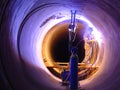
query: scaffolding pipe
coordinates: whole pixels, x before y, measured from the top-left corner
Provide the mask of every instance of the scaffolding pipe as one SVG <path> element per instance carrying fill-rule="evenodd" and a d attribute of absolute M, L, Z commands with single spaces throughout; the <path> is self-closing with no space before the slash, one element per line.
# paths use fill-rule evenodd
<path fill-rule="evenodd" d="M 69 29 L 68 27 L 69 33 L 69 52 L 71 52 L 71 49 L 73 45 L 75 39 L 75 35 L 76 25 L 76 18 L 75 20 L 76 14 L 76 10 L 74 11 L 75 10 L 71 10 L 71 23 L 69 25 Z"/>
<path fill-rule="evenodd" d="M 71 53 L 72 53 L 70 57 L 70 90 L 78 90 L 78 62 L 77 49 L 78 48 L 74 47 L 71 49 Z"/>

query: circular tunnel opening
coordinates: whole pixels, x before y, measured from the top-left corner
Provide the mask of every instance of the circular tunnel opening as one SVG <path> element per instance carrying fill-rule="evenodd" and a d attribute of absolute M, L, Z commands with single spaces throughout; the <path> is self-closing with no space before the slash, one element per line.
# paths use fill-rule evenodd
<path fill-rule="evenodd" d="M 44 51 L 46 47 L 47 52 L 46 50 L 46 52 L 50 54 L 48 55 L 50 58 L 51 59 L 55 62 L 69 62 L 70 54 L 68 47 L 69 46 L 68 42 L 69 44 L 69 33 L 68 28 L 70 21 L 66 21 L 62 22 L 52 27 L 47 33 L 44 39 L 43 45 L 44 47 Z M 78 20 L 77 24 L 77 28 L 75 34 L 76 32 L 76 37 L 74 42 L 74 46 L 77 46 L 78 50 L 77 54 L 78 54 L 79 59 L 79 63 L 81 63 L 83 60 L 85 56 L 84 41 L 83 39 L 84 29 L 85 26 L 81 23 Z M 45 53 L 44 54 L 45 56 Z"/>

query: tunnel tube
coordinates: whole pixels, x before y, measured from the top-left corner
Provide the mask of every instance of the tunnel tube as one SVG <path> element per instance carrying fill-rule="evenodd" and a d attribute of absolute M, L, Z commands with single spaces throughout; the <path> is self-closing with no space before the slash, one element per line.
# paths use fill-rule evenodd
<path fill-rule="evenodd" d="M 103 59 L 98 71 L 96 73 L 93 77 L 88 80 L 81 82 L 81 87 L 85 88 L 87 90 L 119 90 L 120 78 L 119 65 L 120 61 L 119 50 L 120 45 L 119 44 L 120 32 L 119 34 L 120 12 L 119 7 L 120 3 L 119 0 L 114 1 L 100 0 L 94 0 L 84 1 L 86 0 L 81 1 L 77 0 L 71 1 L 69 0 L 61 2 L 60 0 L 54 1 L 56 0 L 46 1 L 37 1 L 30 0 L 32 1 L 16 0 L 18 1 L 12 0 L 13 1 L 2 0 L 0 7 L 1 12 L 0 19 L 0 38 L 1 42 L 0 47 L 0 59 L 1 63 L 0 68 L 0 76 L 1 80 L 0 80 L 3 85 L 1 88 L 4 89 L 20 89 L 25 90 L 29 89 L 33 90 L 36 89 L 40 89 L 47 90 L 48 88 L 54 90 L 63 90 L 66 88 L 60 86 L 59 79 L 55 77 L 48 71 L 40 57 L 40 40 L 42 30 L 50 29 L 53 26 L 59 22 L 56 22 L 49 24 L 52 26 L 46 26 L 43 24 L 48 21 L 45 19 L 52 20 L 49 18 L 52 14 L 53 15 L 59 14 L 65 18 L 62 18 L 60 22 L 66 20 L 68 17 L 64 17 L 64 14 L 69 16 L 69 10 L 73 9 L 73 8 L 77 10 L 80 13 L 77 13 L 84 16 L 102 33 L 103 37 L 102 38 L 104 42 L 104 52 Z M 45 31 L 42 35 L 46 35 Z M 54 18 L 54 15 L 53 17 L 50 18 Z M 39 28 L 42 27 L 42 29 Z"/>

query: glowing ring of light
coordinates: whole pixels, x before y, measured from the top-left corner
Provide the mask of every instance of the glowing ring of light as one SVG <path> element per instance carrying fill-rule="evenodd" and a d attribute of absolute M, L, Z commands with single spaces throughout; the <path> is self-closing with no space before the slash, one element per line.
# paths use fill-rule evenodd
<path fill-rule="evenodd" d="M 99 33 L 98 30 L 93 26 L 91 22 L 84 17 L 85 16 L 75 15 L 77 16 L 76 19 L 78 19 L 88 24 L 88 27 L 94 28 L 93 29 L 92 35 L 93 34 L 96 41 L 98 42 L 99 46 L 101 45 L 102 41 L 101 37 L 102 38 L 100 31 Z M 66 20 L 70 20 L 71 16 L 70 18 L 70 15 L 65 15 L 64 17 L 58 20 L 56 19 L 49 20 L 44 27 L 45 27 L 44 31 L 45 29 L 44 34 L 43 32 L 41 36 L 42 40 L 43 40 L 46 34 L 52 27 L 58 23 L 62 22 Z M 40 45 L 42 45 L 42 41 L 41 44 Z M 50 24 L 49 25 L 49 23 L 50 23 Z M 97 35 L 96 36 L 96 34 L 97 34 Z M 41 46 L 41 47 L 42 47 L 43 46 Z"/>
<path fill-rule="evenodd" d="M 59 14 L 63 17 L 59 19 L 55 19 L 57 18 L 51 20 L 51 19 L 43 26 L 41 28 L 40 27 L 38 31 L 39 31 L 34 38 L 36 38 L 36 41 L 33 42 L 35 42 L 35 46 L 36 52 L 35 51 L 36 56 L 35 60 L 36 60 L 34 65 L 38 66 L 39 67 L 40 65 L 40 68 L 44 69 L 49 75 L 58 80 L 60 79 L 57 78 L 49 72 L 47 68 L 46 69 L 44 63 L 42 59 L 43 59 L 41 55 L 42 55 L 41 52 L 42 42 L 46 33 L 49 32 L 47 31 L 51 29 L 49 28 L 51 28 L 58 23 L 62 22 L 63 21 L 71 19 L 70 18 L 70 10 L 68 9 L 67 8 L 65 12 L 65 10 L 60 12 L 54 13 L 54 15 L 59 15 Z M 87 25 L 91 27 L 92 27 L 95 32 L 100 33 L 96 31 L 98 30 L 91 24 L 93 23 L 89 23 L 91 22 L 85 18 L 85 17 L 80 15 L 76 15 L 76 19 L 82 20 L 83 21 L 89 24 Z M 101 39 L 101 34 L 99 34 L 100 36 L 96 38 L 97 40 Z M 22 28 L 23 30 L 24 26 L 22 26 Z M 41 33 L 41 30 L 45 30 L 43 31 Z M 19 52 L 20 53 L 21 53 L 20 49 Z M 26 20 L 28 21 L 29 22 L 28 20 L 29 20 L 31 19 Z M 20 54 L 21 56 L 22 58 L 22 55 Z M 19 43 L 19 38 L 18 41 Z M 30 18 L 32 17 L 28 17 Z"/>

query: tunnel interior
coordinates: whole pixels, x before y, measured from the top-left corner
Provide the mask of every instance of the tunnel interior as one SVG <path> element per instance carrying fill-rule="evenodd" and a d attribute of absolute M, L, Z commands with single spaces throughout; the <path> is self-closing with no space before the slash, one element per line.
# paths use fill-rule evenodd
<path fill-rule="evenodd" d="M 59 67 L 59 65 L 54 65 L 53 61 L 57 62 L 59 61 L 64 62 L 68 62 L 67 51 L 66 53 L 67 45 L 65 42 L 68 42 L 67 36 L 67 32 L 68 22 L 61 24 L 59 23 L 70 19 L 70 10 L 73 9 L 77 10 L 77 19 L 82 19 L 83 20 L 82 16 L 86 17 L 89 22 L 95 27 L 97 31 L 101 32 L 102 36 L 102 41 L 98 39 L 99 33 L 94 32 L 96 39 L 91 41 L 87 40 L 89 38 L 85 38 L 81 34 L 76 36 L 76 42 L 81 52 L 78 52 L 80 55 L 81 60 L 79 60 L 81 67 L 83 67 L 85 62 L 87 69 L 85 69 L 83 74 L 90 73 L 89 71 L 96 69 L 97 71 L 88 78 L 84 80 L 79 82 L 81 86 L 87 90 L 119 90 L 120 88 L 119 83 L 120 85 L 120 72 L 119 68 L 120 60 L 120 54 L 119 56 L 120 46 L 119 42 L 120 40 L 120 34 L 119 30 L 120 26 L 120 1 L 118 0 L 71 0 L 65 0 L 61 2 L 61 0 L 28 0 L 30 1 L 24 0 L 1 0 L 0 7 L 0 66 L 0 84 L 1 82 L 0 89 L 3 90 L 49 90 L 47 89 L 56 90 L 63 90 L 67 88 L 60 85 L 61 79 L 57 77 L 46 68 L 49 67 Z M 84 31 L 84 26 L 79 23 L 78 22 L 78 27 L 80 25 L 80 28 L 83 28 L 78 30 Z M 59 72 L 59 70 L 55 68 L 52 69 L 56 72 Z M 81 40 L 84 38 L 84 42 L 79 43 L 79 40 Z M 65 48 L 64 51 L 58 47 Z M 96 67 L 91 69 L 91 66 Z M 54 29 L 56 32 L 56 34 L 54 33 Z M 55 40 L 55 34 L 57 38 Z M 66 35 L 63 38 L 62 35 Z M 91 52 L 85 52 L 89 50 Z M 81 55 L 85 53 L 85 56 Z M 87 55 L 92 57 L 86 57 Z M 64 47 L 61 45 L 65 44 Z M 60 51 L 62 54 L 58 53 Z M 61 57 L 65 56 L 62 59 Z M 63 51 L 65 53 L 64 56 Z M 60 55 L 60 59 L 58 55 Z M 52 30 L 50 29 L 55 28 Z M 62 28 L 65 27 L 65 29 Z"/>

